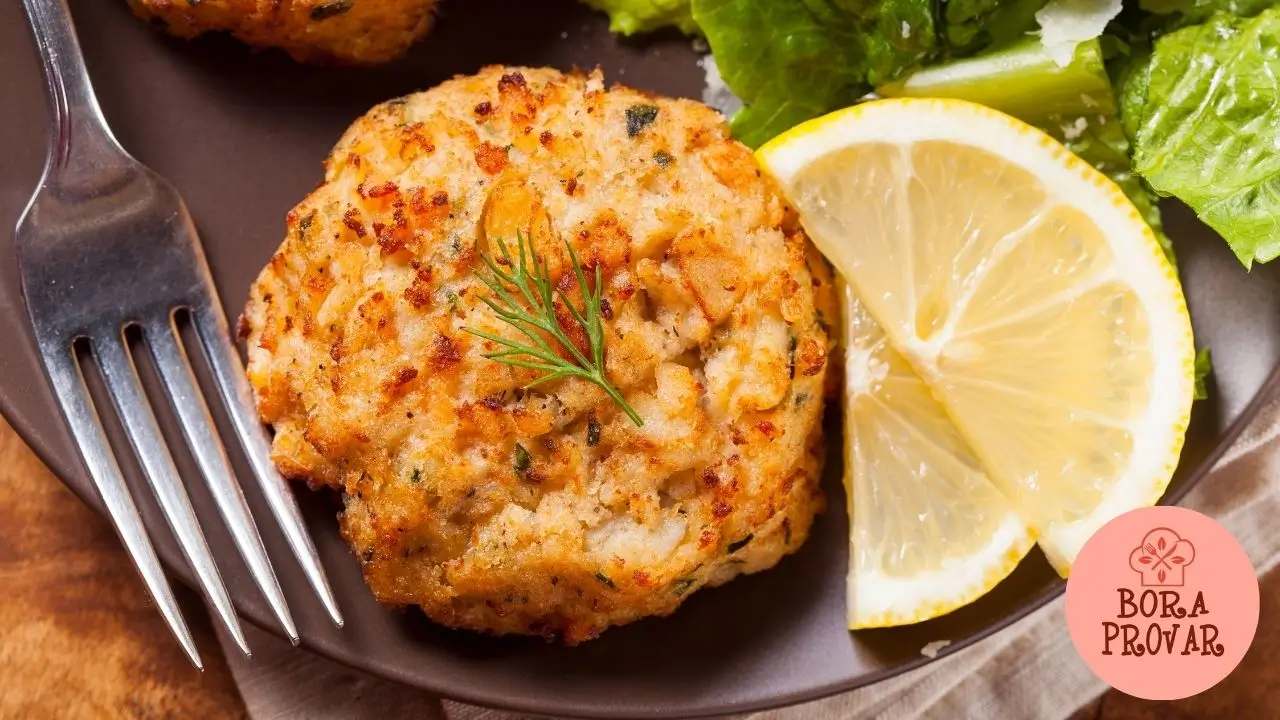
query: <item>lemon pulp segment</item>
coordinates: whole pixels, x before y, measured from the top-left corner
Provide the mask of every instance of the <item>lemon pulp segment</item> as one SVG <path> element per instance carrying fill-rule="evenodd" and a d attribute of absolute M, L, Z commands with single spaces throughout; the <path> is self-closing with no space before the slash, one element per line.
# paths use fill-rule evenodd
<path fill-rule="evenodd" d="M 851 527 L 847 607 L 850 628 L 880 627 L 914 622 L 946 613 L 979 597 L 1010 573 L 1034 543 L 1030 531 L 1014 511 L 1011 503 L 990 483 L 976 458 L 919 376 L 887 342 L 885 336 L 848 287 L 842 287 L 846 333 L 845 477 Z"/>

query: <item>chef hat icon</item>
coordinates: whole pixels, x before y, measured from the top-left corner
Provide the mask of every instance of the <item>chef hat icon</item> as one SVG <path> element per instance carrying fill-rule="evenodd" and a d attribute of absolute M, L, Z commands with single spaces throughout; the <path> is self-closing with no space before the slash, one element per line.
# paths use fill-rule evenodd
<path fill-rule="evenodd" d="M 1141 575 L 1141 586 L 1183 586 L 1185 568 L 1192 563 L 1195 557 L 1195 548 L 1189 540 L 1183 539 L 1171 529 L 1161 527 L 1149 531 L 1139 545 L 1130 554 L 1130 567 Z"/>

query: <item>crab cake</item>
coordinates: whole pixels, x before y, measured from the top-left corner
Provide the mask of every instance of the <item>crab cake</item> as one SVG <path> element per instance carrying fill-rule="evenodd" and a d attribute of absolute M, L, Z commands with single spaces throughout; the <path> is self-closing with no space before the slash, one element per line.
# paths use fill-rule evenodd
<path fill-rule="evenodd" d="M 392 606 L 419 605 L 440 624 L 495 633 L 541 634 L 574 643 L 595 637 L 607 627 L 670 612 L 698 589 L 769 568 L 802 544 L 820 507 L 821 428 L 830 341 L 825 319 L 835 318 L 831 277 L 773 184 L 715 111 L 697 102 L 660 98 L 626 88 L 604 89 L 601 77 L 539 69 L 492 67 L 374 108 L 347 131 L 326 161 L 324 183 L 288 214 L 286 240 L 254 285 L 242 322 L 249 355 L 248 371 L 263 420 L 274 427 L 273 459 L 286 475 L 342 490 L 341 526 L 377 599 Z M 644 422 L 638 426 L 596 383 L 573 377 L 526 388 L 543 373 L 483 357 L 501 347 L 467 330 L 524 339 L 483 301 L 494 292 L 477 279 L 486 258 L 500 257 L 499 242 L 525 242 L 546 265 L 551 282 L 582 307 L 569 247 L 590 283 L 599 269 L 606 376 Z M 585 353 L 587 346 L 560 303 L 560 324 Z"/>
<path fill-rule="evenodd" d="M 241 41 L 254 46 L 282 48 L 298 61 L 370 65 L 389 61 L 401 55 L 430 28 L 435 0 L 294 0 L 282 3 L 277 0 L 128 0 L 136 15 L 176 36 L 189 39 L 207 32 L 228 32 Z"/>

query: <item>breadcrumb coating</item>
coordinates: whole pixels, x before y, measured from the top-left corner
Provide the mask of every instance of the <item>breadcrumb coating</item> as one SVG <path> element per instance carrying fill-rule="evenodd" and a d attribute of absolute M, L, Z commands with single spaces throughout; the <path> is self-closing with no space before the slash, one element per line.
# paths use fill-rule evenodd
<path fill-rule="evenodd" d="M 327 159 L 324 183 L 288 214 L 286 240 L 256 282 L 242 322 L 249 353 L 248 371 L 263 420 L 274 427 L 274 460 L 286 475 L 343 491 L 341 526 L 377 599 L 388 605 L 418 605 L 439 623 L 494 633 L 540 634 L 574 643 L 597 636 L 606 627 L 671 612 L 696 590 L 771 567 L 803 543 L 821 507 L 822 419 L 831 341 L 826 322 L 836 317 L 830 272 L 749 150 L 731 138 L 723 116 L 695 101 L 660 98 L 625 87 L 604 88 L 601 76 L 525 68 L 493 67 L 375 107 L 349 129 Z M 490 291 L 475 277 L 483 255 L 522 235 L 548 263 L 553 281 L 580 303 L 565 242 L 588 270 L 603 268 L 606 374 L 645 421 L 639 428 L 593 383 L 574 378 L 522 389 L 542 373 L 483 358 L 496 344 L 464 331 L 469 327 L 518 339 L 516 332 L 480 300 Z"/>
<path fill-rule="evenodd" d="M 207 32 L 227 32 L 248 45 L 283 49 L 300 62 L 374 65 L 395 59 L 426 34 L 431 25 L 435 0 L 244 0 L 128 0 L 136 15 L 178 37 L 189 39 Z"/>

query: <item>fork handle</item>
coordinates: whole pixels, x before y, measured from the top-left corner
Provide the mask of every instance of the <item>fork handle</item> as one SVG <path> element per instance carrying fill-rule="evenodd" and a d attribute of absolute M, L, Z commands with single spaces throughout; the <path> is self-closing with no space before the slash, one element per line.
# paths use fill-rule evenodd
<path fill-rule="evenodd" d="M 77 169 L 102 171 L 103 166 L 117 165 L 119 160 L 127 156 L 107 126 L 89 78 L 66 0 L 22 0 L 42 61 L 50 109 L 54 122 L 45 179 L 50 177 L 52 169 L 60 169 L 63 180 L 74 180 Z"/>

